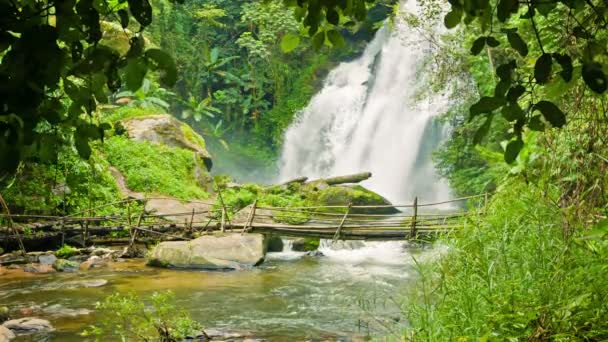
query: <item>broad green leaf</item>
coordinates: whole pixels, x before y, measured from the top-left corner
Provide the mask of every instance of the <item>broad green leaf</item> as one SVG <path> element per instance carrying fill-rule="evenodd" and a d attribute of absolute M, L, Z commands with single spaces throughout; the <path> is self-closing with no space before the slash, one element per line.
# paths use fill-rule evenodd
<path fill-rule="evenodd" d="M 507 105 L 502 107 L 501 113 L 506 120 L 510 122 L 511 122 L 523 119 L 525 117 L 525 113 L 517 103 L 508 103 Z"/>
<path fill-rule="evenodd" d="M 605 92 L 608 86 L 606 76 L 603 71 L 600 63 L 594 62 L 583 64 L 582 71 L 582 75 L 585 82 L 593 91 L 599 94 Z"/>
<path fill-rule="evenodd" d="M 163 51 L 159 49 L 149 49 L 145 51 L 145 56 L 151 69 L 161 71 L 161 75 L 160 80 L 162 84 L 168 87 L 173 87 L 177 80 L 177 67 L 174 60 L 170 55 Z"/>
<path fill-rule="evenodd" d="M 470 51 L 472 55 L 478 55 L 484 47 L 486 43 L 486 37 L 480 37 L 476 39 L 473 44 Z"/>
<path fill-rule="evenodd" d="M 121 26 L 123 29 L 128 27 L 130 19 L 130 17 L 128 12 L 126 9 L 122 9 L 118 11 L 117 14 L 119 17 Z"/>
<path fill-rule="evenodd" d="M 90 146 L 89 145 L 89 141 L 86 135 L 81 132 L 77 130 L 74 134 L 74 140 L 75 146 L 81 158 L 87 160 L 90 158 L 92 151 Z"/>
<path fill-rule="evenodd" d="M 328 31 L 327 32 L 327 37 L 328 39 L 334 47 L 341 47 L 345 46 L 345 42 L 344 39 L 340 33 L 336 30 L 330 30 Z"/>
<path fill-rule="evenodd" d="M 547 101 L 541 101 L 534 105 L 534 109 L 538 110 L 542 113 L 544 118 L 554 127 L 562 127 L 566 123 L 566 119 L 565 115 L 556 105 L 551 102 Z"/>
<path fill-rule="evenodd" d="M 333 8 L 328 8 L 326 14 L 326 18 L 329 23 L 333 25 L 337 25 L 339 24 L 339 20 L 340 18 L 338 12 Z"/>
<path fill-rule="evenodd" d="M 536 131 L 544 131 L 545 129 L 545 124 L 543 123 L 540 115 L 534 115 L 530 120 L 527 125 L 531 130 Z"/>
<path fill-rule="evenodd" d="M 550 54 L 546 53 L 539 57 L 536 62 L 534 69 L 534 76 L 537 83 L 541 84 L 545 84 L 549 79 L 552 67 L 552 58 Z"/>
<path fill-rule="evenodd" d="M 512 32 L 511 32 L 507 34 L 507 36 L 508 40 L 512 48 L 516 50 L 522 57 L 524 57 L 528 55 L 528 49 L 527 45 L 524 40 L 520 37 L 518 33 Z"/>
<path fill-rule="evenodd" d="M 134 18 L 139 22 L 141 26 L 147 26 L 151 24 L 152 20 L 152 8 L 148 0 L 127 0 L 128 2 L 129 8 Z"/>
<path fill-rule="evenodd" d="M 451 11 L 445 15 L 444 20 L 444 24 L 446 28 L 451 29 L 455 27 L 460 23 L 462 16 L 462 9 L 459 7 L 452 7 Z"/>
<path fill-rule="evenodd" d="M 145 63 L 139 59 L 130 59 L 127 65 L 124 69 L 125 73 L 125 82 L 128 89 L 134 92 L 140 88 L 142 84 L 147 71 L 147 67 Z"/>
<path fill-rule="evenodd" d="M 297 34 L 291 33 L 287 33 L 289 34 L 284 35 L 281 41 L 281 48 L 283 52 L 288 53 L 292 51 L 298 47 L 300 43 L 300 36 Z"/>
<path fill-rule="evenodd" d="M 497 97 L 504 97 L 507 92 L 509 89 L 511 84 L 510 80 L 501 80 L 496 86 L 494 96 Z"/>
<path fill-rule="evenodd" d="M 517 102 L 520 97 L 525 93 L 526 89 L 524 86 L 518 84 L 510 89 L 509 90 L 506 97 L 509 102 Z"/>
<path fill-rule="evenodd" d="M 505 22 L 509 17 L 512 13 L 516 13 L 519 5 L 519 1 L 517 0 L 501 0 L 498 2 L 497 9 L 497 17 L 500 22 Z"/>
<path fill-rule="evenodd" d="M 501 97 L 482 97 L 477 103 L 473 104 L 470 108 L 470 119 L 471 119 L 480 114 L 485 113 L 490 113 L 495 110 L 506 104 L 506 100 Z"/>
<path fill-rule="evenodd" d="M 323 46 L 325 39 L 325 31 L 319 31 L 314 35 L 312 39 L 312 43 L 313 49 L 317 51 Z"/>
<path fill-rule="evenodd" d="M 483 124 L 479 127 L 474 136 L 473 140 L 473 144 L 475 145 L 480 144 L 483 139 L 488 133 L 490 129 L 493 116 L 489 114 Z"/>
<path fill-rule="evenodd" d="M 506 147 L 504 155 L 504 159 L 506 163 L 510 164 L 514 162 L 519 154 L 524 145 L 523 141 L 519 139 L 517 139 L 509 142 Z"/>
<path fill-rule="evenodd" d="M 500 42 L 495 38 L 491 36 L 487 36 L 489 37 L 486 37 L 486 44 L 491 47 L 496 47 L 500 45 Z"/>
<path fill-rule="evenodd" d="M 554 55 L 553 53 L 553 57 L 560 65 L 563 71 L 560 71 L 560 75 L 563 79 L 566 83 L 567 82 L 571 81 L 573 73 L 573 69 L 572 60 L 570 56 L 566 54 L 559 54 L 555 53 Z"/>

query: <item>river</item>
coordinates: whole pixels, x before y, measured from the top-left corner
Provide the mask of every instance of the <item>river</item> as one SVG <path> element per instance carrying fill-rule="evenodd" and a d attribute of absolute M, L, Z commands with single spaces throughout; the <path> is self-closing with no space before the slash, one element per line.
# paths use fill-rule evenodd
<path fill-rule="evenodd" d="M 207 328 L 269 341 L 333 340 L 345 341 L 362 340 L 369 336 L 397 339 L 405 321 L 401 312 L 401 304 L 405 297 L 405 290 L 415 274 L 412 256 L 426 257 L 434 255 L 435 251 L 428 251 L 399 242 L 383 243 L 365 243 L 352 249 L 352 243 L 339 245 L 334 248 L 327 241 L 319 248 L 325 255 L 321 257 L 310 257 L 301 252 L 268 253 L 266 262 L 259 268 L 229 272 L 184 271 L 146 267 L 143 260 L 130 260 L 113 263 L 107 268 L 78 273 L 56 273 L 48 275 L 33 275 L 17 271 L 3 275 L 0 284 L 0 302 L 14 310 L 24 309 L 33 311 L 32 315 L 50 320 L 57 330 L 47 335 L 20 337 L 15 341 L 83 341 L 79 333 L 96 322 L 95 303 L 116 292 L 124 293 L 133 292 L 144 297 L 158 291 L 172 290 L 175 294 L 177 306 L 187 311 Z"/>

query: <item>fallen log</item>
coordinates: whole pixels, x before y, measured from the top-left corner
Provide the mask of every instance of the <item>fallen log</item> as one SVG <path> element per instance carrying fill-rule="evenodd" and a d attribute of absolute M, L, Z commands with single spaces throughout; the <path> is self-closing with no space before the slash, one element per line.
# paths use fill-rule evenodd
<path fill-rule="evenodd" d="M 371 172 L 362 172 L 362 173 L 333 177 L 326 178 L 322 179 L 319 179 L 307 182 L 308 183 L 312 183 L 322 181 L 329 185 L 335 185 L 353 183 L 359 183 L 372 177 Z"/>
<path fill-rule="evenodd" d="M 295 183 L 301 183 L 299 184 L 305 183 L 308 179 L 308 177 L 299 177 L 292 179 L 282 183 L 279 185 L 284 186 L 289 185 Z"/>

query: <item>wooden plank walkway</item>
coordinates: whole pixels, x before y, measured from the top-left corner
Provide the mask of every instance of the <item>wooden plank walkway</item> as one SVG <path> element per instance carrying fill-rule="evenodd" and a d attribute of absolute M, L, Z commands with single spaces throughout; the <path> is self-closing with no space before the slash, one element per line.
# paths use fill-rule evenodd
<path fill-rule="evenodd" d="M 146 202 L 155 198 L 131 199 L 110 203 L 67 216 L 31 215 L 11 215 L 6 211 L 0 215 L 0 241 L 13 239 L 21 241 L 24 237 L 51 235 L 72 238 L 79 237 L 82 245 L 90 244 L 94 237 L 115 237 L 122 241 L 129 236 L 130 245 L 141 239 L 152 236 L 160 240 L 187 240 L 203 234 L 212 234 L 218 231 L 235 231 L 243 233 L 261 233 L 292 237 L 312 237 L 337 240 L 405 240 L 452 231 L 461 227 L 469 213 L 463 204 L 472 199 L 482 200 L 487 199 L 487 194 L 434 203 L 419 203 L 417 197 L 412 204 L 392 205 L 359 205 L 291 207 L 264 207 L 255 202 L 235 215 L 234 209 L 221 203 L 198 202 L 208 209 L 196 211 L 163 213 L 145 212 Z M 108 212 L 108 208 L 113 208 L 124 214 L 100 215 L 96 213 Z M 386 213 L 392 210 L 396 213 Z"/>

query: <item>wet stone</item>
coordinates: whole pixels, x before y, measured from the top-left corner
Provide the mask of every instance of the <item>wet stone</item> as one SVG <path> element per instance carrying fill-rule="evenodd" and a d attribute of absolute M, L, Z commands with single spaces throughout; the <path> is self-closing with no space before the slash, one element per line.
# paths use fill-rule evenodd
<path fill-rule="evenodd" d="M 0 325 L 0 342 L 7 342 L 15 338 L 16 336 L 11 330 L 5 327 Z"/>
<path fill-rule="evenodd" d="M 79 270 L 81 265 L 77 262 L 64 259 L 57 259 L 53 265 L 54 269 L 60 272 L 75 272 Z"/>
<path fill-rule="evenodd" d="M 38 256 L 38 261 L 40 264 L 47 265 L 51 265 L 55 263 L 56 260 L 57 262 L 57 258 L 55 255 L 51 254 L 45 254 Z"/>
<path fill-rule="evenodd" d="M 53 327 L 49 321 L 33 317 L 19 318 L 21 319 L 10 320 L 3 323 L 4 327 L 9 329 L 17 335 L 37 333 L 54 331 Z"/>
<path fill-rule="evenodd" d="M 34 264 L 26 264 L 23 269 L 25 272 L 34 273 L 50 273 L 55 272 L 55 270 L 52 265 Z"/>

